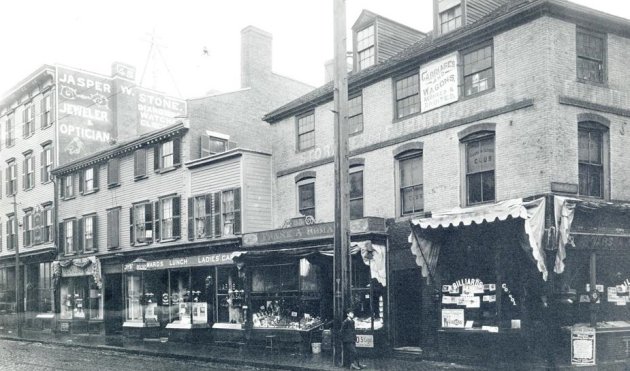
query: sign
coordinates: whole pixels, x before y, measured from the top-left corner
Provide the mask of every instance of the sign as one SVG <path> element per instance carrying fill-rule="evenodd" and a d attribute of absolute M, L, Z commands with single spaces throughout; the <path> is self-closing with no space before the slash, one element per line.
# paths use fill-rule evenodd
<path fill-rule="evenodd" d="M 123 272 L 129 272 L 145 270 L 159 270 L 164 269 L 185 267 L 206 266 L 229 264 L 233 264 L 233 257 L 240 255 L 238 252 L 231 252 L 229 253 L 220 253 L 186 257 L 165 259 L 147 261 L 139 265 L 132 262 L 127 264 L 123 265 Z"/>
<path fill-rule="evenodd" d="M 187 112 L 186 107 L 186 102 L 183 100 L 162 95 L 140 87 L 137 87 L 135 92 L 137 96 L 138 134 L 142 134 L 151 131 L 161 129 L 174 124 L 174 118 L 180 116 L 185 116 Z"/>
<path fill-rule="evenodd" d="M 467 171 L 470 173 L 476 173 L 495 169 L 495 155 L 494 140 L 481 140 L 480 142 L 469 145 L 467 145 Z"/>
<path fill-rule="evenodd" d="M 588 327 L 574 327 L 571 331 L 571 361 L 572 365 L 596 365 L 596 332 L 594 328 Z"/>
<path fill-rule="evenodd" d="M 465 324 L 464 317 L 464 309 L 442 309 L 441 322 L 443 328 L 464 328 Z"/>
<path fill-rule="evenodd" d="M 57 127 L 59 142 L 59 164 L 65 164 L 107 147 L 113 139 L 114 125 L 112 105 L 113 91 L 110 78 L 83 71 L 62 67 L 58 67 L 57 74 L 58 104 L 58 123 Z"/>
<path fill-rule="evenodd" d="M 136 67 L 123 63 L 119 62 L 112 63 L 112 77 L 121 77 L 131 81 L 135 81 L 136 73 Z"/>
<path fill-rule="evenodd" d="M 454 53 L 441 59 L 425 65 L 420 68 L 420 83 L 421 111 L 426 112 L 453 102 L 458 101 L 458 80 L 457 53 Z"/>
<path fill-rule="evenodd" d="M 356 335 L 356 347 L 365 348 L 374 348 L 374 340 L 373 335 Z"/>

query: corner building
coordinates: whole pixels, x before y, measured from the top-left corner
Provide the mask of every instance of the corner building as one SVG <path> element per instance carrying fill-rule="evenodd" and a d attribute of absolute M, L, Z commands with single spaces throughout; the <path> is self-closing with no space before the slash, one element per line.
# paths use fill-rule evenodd
<path fill-rule="evenodd" d="M 380 336 L 384 345 L 404 352 L 416 349 L 456 358 L 496 359 L 507 352 L 522 360 L 553 358 L 545 350 L 553 348 L 558 362 L 570 362 L 570 329 L 575 324 L 590 325 L 598 333 L 597 362 L 627 360 L 622 334 L 630 330 L 626 292 L 628 227 L 626 211 L 630 176 L 623 148 L 629 145 L 625 128 L 629 88 L 624 63 L 629 46 L 629 21 L 564 1 L 540 0 L 536 1 L 434 1 L 434 31 L 428 35 L 416 34 L 416 40 L 385 61 L 377 57 L 388 44 L 382 18 L 365 11 L 353 27 L 355 65 L 349 79 L 350 206 L 352 218 L 376 217 L 386 221 L 386 280 L 383 312 L 366 311 L 367 317 L 385 316 L 380 335 L 375 326 L 366 334 L 374 336 L 362 346 L 375 347 Z M 273 130 L 274 227 L 297 215 L 309 215 L 318 225 L 334 220 L 332 83 L 328 84 L 265 115 Z M 351 281 L 354 290 L 374 285 Z M 549 343 L 539 341 L 543 333 L 550 333 Z M 617 321 L 613 332 L 610 321 Z"/>

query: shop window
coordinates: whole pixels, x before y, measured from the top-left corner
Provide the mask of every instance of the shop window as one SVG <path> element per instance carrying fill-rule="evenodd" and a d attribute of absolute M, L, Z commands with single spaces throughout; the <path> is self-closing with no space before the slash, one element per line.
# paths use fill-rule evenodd
<path fill-rule="evenodd" d="M 603 83 L 606 79 L 606 36 L 603 34 L 585 30 L 577 27 L 576 36 L 576 51 L 577 77 L 578 81 L 588 82 Z"/>
<path fill-rule="evenodd" d="M 32 246 L 34 243 L 33 239 L 34 235 L 33 214 L 32 209 L 28 209 L 30 210 L 25 211 L 25 215 L 23 217 L 23 226 L 22 224 L 23 232 L 22 236 L 23 240 L 23 246 L 28 247 Z"/>
<path fill-rule="evenodd" d="M 60 191 L 60 198 L 63 199 L 69 199 L 73 198 L 75 194 L 74 189 L 75 189 L 74 182 L 74 178 L 75 178 L 73 174 L 69 174 L 69 175 L 64 176 L 61 178 Z"/>
<path fill-rule="evenodd" d="M 82 194 L 88 194 L 93 192 L 98 191 L 99 185 L 99 166 L 95 165 L 94 167 L 87 168 L 79 173 L 79 192 Z"/>
<path fill-rule="evenodd" d="M 147 153 L 145 148 L 139 148 L 134 153 L 134 179 L 136 180 L 141 179 L 146 177 L 147 173 Z"/>
<path fill-rule="evenodd" d="M 15 311 L 16 298 L 15 295 L 15 268 L 0 268 L 0 311 L 7 313 L 14 313 Z"/>
<path fill-rule="evenodd" d="M 34 187 L 35 183 L 35 159 L 33 155 L 32 156 L 32 151 L 28 151 L 23 162 L 22 175 L 23 190 L 28 190 Z"/>
<path fill-rule="evenodd" d="M 398 119 L 420 112 L 419 83 L 418 73 L 414 73 L 413 75 L 400 78 L 395 81 L 395 102 L 396 106 L 395 112 Z"/>
<path fill-rule="evenodd" d="M 41 102 L 41 128 L 43 129 L 53 124 L 54 118 L 52 92 L 51 93 L 45 94 Z"/>
<path fill-rule="evenodd" d="M 160 239 L 164 241 L 167 241 L 179 238 L 181 231 L 181 222 L 180 217 L 181 213 L 180 206 L 180 196 L 170 196 L 172 197 L 163 198 L 156 202 L 156 220 L 160 221 L 156 225 L 156 239 Z"/>
<path fill-rule="evenodd" d="M 422 152 L 417 151 L 413 151 L 398 157 L 399 177 L 399 188 L 400 210 L 401 215 L 407 215 L 423 211 L 424 210 L 423 187 L 423 161 Z"/>
<path fill-rule="evenodd" d="M 363 124 L 362 101 L 362 94 L 352 98 L 348 102 L 348 129 L 349 127 L 348 134 L 350 135 L 362 132 L 363 130 Z"/>
<path fill-rule="evenodd" d="M 494 88 L 493 48 L 492 43 L 487 43 L 467 51 L 463 52 L 463 76 L 464 82 L 463 86 L 464 92 L 464 96 L 469 96 L 477 94 L 490 89 Z"/>
<path fill-rule="evenodd" d="M 52 144 L 45 144 L 41 153 L 41 173 L 40 175 L 42 183 L 47 183 L 51 181 L 52 177 L 51 173 L 53 166 L 53 161 Z"/>
<path fill-rule="evenodd" d="M 34 133 L 34 109 L 33 104 L 29 103 L 25 105 L 23 112 L 23 138 L 26 138 L 30 136 Z"/>
<path fill-rule="evenodd" d="M 375 64 L 375 26 L 371 25 L 359 31 L 356 36 L 357 42 L 358 70 L 362 70 L 371 66 Z"/>
<path fill-rule="evenodd" d="M 157 171 L 164 170 L 168 170 L 180 166 L 181 156 L 181 138 L 175 138 L 171 140 L 154 146 L 154 170 Z"/>
<path fill-rule="evenodd" d="M 12 160 L 8 162 L 7 168 L 5 173 L 6 193 L 7 196 L 12 196 L 17 193 L 17 164 L 15 160 Z"/>
<path fill-rule="evenodd" d="M 17 228 L 15 215 L 8 215 L 6 226 L 6 245 L 8 250 L 14 250 L 17 244 Z"/>
<path fill-rule="evenodd" d="M 579 177 L 579 195 L 601 198 L 604 198 L 604 188 L 605 172 L 604 166 L 605 162 L 604 139 L 606 132 L 606 128 L 598 124 L 590 122 L 580 123 L 578 131 L 578 155 Z"/>
<path fill-rule="evenodd" d="M 315 119 L 314 112 L 297 117 L 296 121 L 297 129 L 297 150 L 301 151 L 315 147 Z"/>
<path fill-rule="evenodd" d="M 242 307 L 244 303 L 244 291 L 242 281 L 238 274 L 238 269 L 232 266 L 230 267 L 216 267 L 216 278 L 217 290 L 216 288 L 217 317 L 216 322 L 223 323 L 242 324 L 245 320 Z"/>
<path fill-rule="evenodd" d="M 6 147 L 10 147 L 14 145 L 15 145 L 15 124 L 14 115 L 12 114 L 8 116 L 8 117 L 5 128 L 5 143 Z"/>
<path fill-rule="evenodd" d="M 153 211 L 152 204 L 149 202 L 135 204 L 130 210 L 130 236 L 131 244 L 134 245 L 151 243 L 153 240 Z"/>
<path fill-rule="evenodd" d="M 77 253 L 78 245 L 79 242 L 78 239 L 79 234 L 77 232 L 77 220 L 73 219 L 69 219 L 59 223 L 58 237 L 60 249 L 67 255 L 71 255 Z"/>
<path fill-rule="evenodd" d="M 120 160 L 117 158 L 113 158 L 108 161 L 107 166 L 107 181 L 108 187 L 113 187 L 119 185 L 120 181 Z"/>
<path fill-rule="evenodd" d="M 26 284 L 25 291 L 26 311 L 33 313 L 53 313 L 54 293 L 52 287 L 52 279 L 51 262 L 44 262 L 46 263 L 30 264 L 25 267 L 26 271 Z"/>
<path fill-rule="evenodd" d="M 222 203 L 222 209 L 223 235 L 228 236 L 241 233 L 241 197 L 240 188 L 223 191 L 221 199 Z"/>
<path fill-rule="evenodd" d="M 315 218 L 315 178 L 307 178 L 301 180 L 297 183 L 298 193 L 298 210 L 299 214 L 306 216 L 310 216 Z"/>
<path fill-rule="evenodd" d="M 364 185 L 363 180 L 363 166 L 355 166 L 350 168 L 349 180 L 350 184 L 349 196 L 350 208 L 350 219 L 358 219 L 364 217 L 364 194 L 363 189 Z"/>
<path fill-rule="evenodd" d="M 372 257 L 366 258 L 369 264 L 365 264 L 362 254 L 358 253 L 351 256 L 351 283 L 352 307 L 355 312 L 355 325 L 357 329 L 379 329 L 383 327 L 384 293 L 383 286 L 375 279 L 371 278 L 370 266 Z"/>
<path fill-rule="evenodd" d="M 462 23 L 462 7 L 460 3 L 456 6 L 441 12 L 439 16 L 440 20 L 440 26 L 441 34 L 447 33 L 461 27 Z"/>
<path fill-rule="evenodd" d="M 102 287 L 100 290 L 92 277 L 86 276 L 82 277 L 74 277 L 62 278 L 60 291 L 61 305 L 60 318 L 67 320 L 75 319 L 96 320 L 103 319 L 103 312 Z"/>
<path fill-rule="evenodd" d="M 78 250 L 88 252 L 98 250 L 97 241 L 98 243 L 97 236 L 98 227 L 97 222 L 98 220 L 97 215 L 88 215 L 79 220 L 78 227 L 79 231 L 78 232 L 81 244 Z"/>
<path fill-rule="evenodd" d="M 179 295 L 170 295 L 168 290 L 169 284 L 169 274 L 167 270 L 161 270 L 157 271 L 151 271 L 131 273 L 126 275 L 124 283 L 125 311 L 125 325 L 129 325 L 134 323 L 145 323 L 149 326 L 166 325 L 177 309 L 179 302 Z"/>
<path fill-rule="evenodd" d="M 107 210 L 107 249 L 114 249 L 119 247 L 120 233 L 120 208 L 116 208 Z"/>
<path fill-rule="evenodd" d="M 495 141 L 494 132 L 480 132 L 472 134 L 463 139 L 465 148 L 466 164 L 466 195 L 467 205 L 495 201 Z"/>

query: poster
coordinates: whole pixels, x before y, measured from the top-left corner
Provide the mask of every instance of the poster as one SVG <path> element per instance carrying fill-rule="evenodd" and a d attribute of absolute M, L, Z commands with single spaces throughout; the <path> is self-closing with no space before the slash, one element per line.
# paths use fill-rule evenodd
<path fill-rule="evenodd" d="M 458 101 L 458 84 L 459 76 L 457 66 L 457 52 L 435 61 L 427 64 L 421 67 L 420 72 L 421 111 L 426 112 L 453 102 Z"/>
<path fill-rule="evenodd" d="M 464 328 L 465 323 L 464 316 L 464 309 L 442 309 L 441 322 L 443 328 Z"/>
<path fill-rule="evenodd" d="M 596 333 L 594 328 L 586 327 L 573 327 L 571 333 L 571 361 L 572 365 L 596 365 Z"/>
<path fill-rule="evenodd" d="M 373 348 L 374 346 L 374 342 L 373 335 L 356 335 L 356 342 L 355 346 L 357 347 L 366 348 Z"/>

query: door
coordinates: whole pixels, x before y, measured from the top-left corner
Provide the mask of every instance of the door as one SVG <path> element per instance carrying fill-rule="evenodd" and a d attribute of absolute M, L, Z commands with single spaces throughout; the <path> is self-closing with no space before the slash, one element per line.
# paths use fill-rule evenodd
<path fill-rule="evenodd" d="M 394 343 L 396 347 L 419 347 L 421 343 L 421 312 L 422 304 L 421 295 L 422 291 L 421 280 L 421 271 L 415 268 L 396 271 L 392 272 L 392 311 L 394 315 Z"/>
<path fill-rule="evenodd" d="M 105 329 L 106 335 L 116 335 L 122 333 L 123 316 L 122 283 L 122 274 L 107 274 L 105 277 L 105 294 L 104 303 Z"/>

